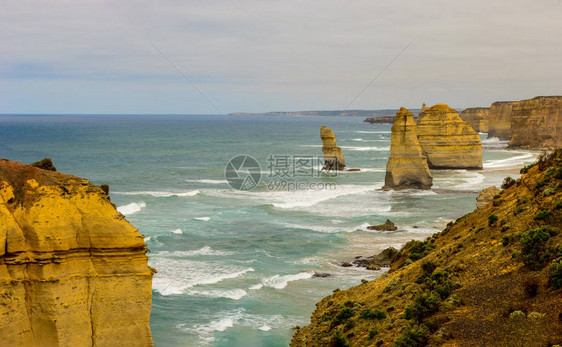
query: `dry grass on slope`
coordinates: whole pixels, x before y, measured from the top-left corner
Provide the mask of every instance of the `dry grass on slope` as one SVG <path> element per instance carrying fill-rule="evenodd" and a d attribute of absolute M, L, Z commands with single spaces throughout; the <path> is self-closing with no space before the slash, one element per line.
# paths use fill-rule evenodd
<path fill-rule="evenodd" d="M 521 170 L 525 173 L 518 181 L 506 180 L 502 192 L 488 205 L 462 217 L 425 241 L 411 241 L 402 248 L 388 273 L 380 278 L 343 291 L 338 291 L 319 302 L 308 326 L 297 330 L 291 346 L 416 346 L 435 345 L 458 346 L 550 346 L 562 343 L 562 194 L 562 150 L 558 150 L 550 155 L 542 157 L 536 164 Z"/>

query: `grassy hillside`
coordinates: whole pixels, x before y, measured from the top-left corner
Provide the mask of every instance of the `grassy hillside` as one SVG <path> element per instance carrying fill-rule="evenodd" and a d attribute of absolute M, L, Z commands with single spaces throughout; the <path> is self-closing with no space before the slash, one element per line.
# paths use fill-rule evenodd
<path fill-rule="evenodd" d="M 423 241 L 411 241 L 404 246 L 395 259 L 389 272 L 380 278 L 343 291 L 338 291 L 319 302 L 308 326 L 296 330 L 291 346 L 417 346 L 434 345 L 457 346 L 550 346 L 562 344 L 562 208 L 562 149 L 551 154 L 541 157 L 537 163 L 522 169 L 523 176 L 517 181 L 506 179 L 501 193 L 488 205 L 462 217 L 442 231 Z"/>

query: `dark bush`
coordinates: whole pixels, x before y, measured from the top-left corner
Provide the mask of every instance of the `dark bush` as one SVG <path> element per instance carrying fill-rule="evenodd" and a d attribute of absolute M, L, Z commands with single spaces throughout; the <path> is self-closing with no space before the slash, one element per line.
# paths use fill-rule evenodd
<path fill-rule="evenodd" d="M 421 347 L 427 345 L 430 333 L 428 328 L 423 324 L 417 325 L 410 325 L 406 326 L 402 335 L 394 342 L 393 347 Z"/>
<path fill-rule="evenodd" d="M 436 269 L 437 265 L 435 264 L 430 261 L 424 261 L 421 266 L 423 271 L 426 273 L 430 274 L 431 273 Z"/>
<path fill-rule="evenodd" d="M 544 211 L 540 211 L 534 216 L 534 220 L 545 220 L 552 215 L 552 212 L 547 210 L 542 210 Z"/>
<path fill-rule="evenodd" d="M 524 285 L 525 293 L 530 297 L 535 297 L 537 294 L 539 285 L 537 280 L 533 279 L 528 279 L 530 280 L 525 281 Z"/>
<path fill-rule="evenodd" d="M 557 289 L 562 288 L 562 263 L 558 262 L 554 262 L 550 264 L 549 270 L 550 276 L 549 280 L 550 286 L 551 288 L 556 290 Z"/>
<path fill-rule="evenodd" d="M 506 189 L 510 187 L 514 184 L 516 183 L 514 179 L 508 176 L 507 178 L 506 176 L 501 186 L 502 189 Z"/>
<path fill-rule="evenodd" d="M 550 228 L 544 226 L 539 228 L 526 231 L 519 234 L 522 247 L 521 254 L 524 264 L 532 269 L 541 269 L 544 262 L 544 255 L 546 252 L 546 243 L 554 231 Z"/>
<path fill-rule="evenodd" d="M 496 215 L 492 214 L 490 214 L 488 218 L 488 225 L 490 226 L 494 224 L 498 219 L 498 217 Z"/>
<path fill-rule="evenodd" d="M 435 245 L 428 241 L 417 241 L 413 240 L 409 242 L 411 246 L 410 247 L 410 253 L 408 257 L 409 259 L 414 260 L 412 261 L 418 260 L 424 257 L 428 254 L 431 249 L 435 248 Z"/>
<path fill-rule="evenodd" d="M 367 309 L 362 310 L 360 314 L 360 318 L 365 319 L 377 319 L 381 320 L 386 318 L 386 313 L 378 309 L 374 309 L 372 310 L 367 308 Z"/>
<path fill-rule="evenodd" d="M 514 212 L 514 215 L 517 215 L 525 210 L 523 207 L 517 207 Z"/>
<path fill-rule="evenodd" d="M 439 307 L 440 302 L 439 295 L 433 291 L 429 293 L 421 293 L 416 296 L 413 303 L 407 306 L 405 311 L 404 318 L 407 319 L 413 319 L 421 323 L 425 317 L 429 316 L 437 311 Z"/>
<path fill-rule="evenodd" d="M 369 338 L 371 339 L 375 337 L 378 333 L 378 332 L 376 328 L 371 328 L 369 331 Z"/>
<path fill-rule="evenodd" d="M 343 336 L 342 336 L 340 331 L 336 331 L 332 339 L 332 341 L 331 346 L 336 347 L 347 347 L 351 346 L 349 344 Z"/>

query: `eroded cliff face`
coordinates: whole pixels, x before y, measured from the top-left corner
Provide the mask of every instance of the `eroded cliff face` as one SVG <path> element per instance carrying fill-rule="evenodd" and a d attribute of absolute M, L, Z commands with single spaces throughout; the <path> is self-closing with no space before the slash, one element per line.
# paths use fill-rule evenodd
<path fill-rule="evenodd" d="M 511 137 L 511 128 L 512 110 L 512 106 L 517 102 L 505 101 L 501 101 L 499 102 L 495 102 L 491 105 L 489 109 L 488 120 L 488 138 L 498 137 L 501 140 L 509 140 Z"/>
<path fill-rule="evenodd" d="M 420 145 L 422 149 L 422 153 L 427 159 L 429 167 L 433 169 L 482 169 L 482 147 L 479 135 L 464 121 L 459 116 L 457 111 L 444 104 L 438 104 L 425 111 L 423 117 L 419 120 L 417 130 Z"/>
<path fill-rule="evenodd" d="M 345 164 L 345 160 L 340 147 L 336 146 L 336 138 L 334 134 L 331 129 L 323 125 L 320 130 L 320 134 L 323 144 L 322 150 L 323 152 L 325 162 L 324 167 L 325 170 L 344 170 L 346 165 Z"/>
<path fill-rule="evenodd" d="M 143 237 L 115 208 L 100 188 L 81 178 L 0 159 L 0 330 L 1 344 L 8 346 L 152 346 L 152 340 L 149 324 L 151 305 L 151 284 L 153 272 L 147 265 L 146 249 Z"/>
<path fill-rule="evenodd" d="M 551 96 L 549 97 L 538 97 L 527 100 L 523 100 L 513 104 L 512 109 L 512 124 L 511 122 L 512 137 L 509 143 L 509 147 L 543 149 L 552 149 L 562 147 L 562 96 Z"/>
<path fill-rule="evenodd" d="M 462 120 L 466 122 L 477 132 L 488 132 L 488 118 L 489 108 L 483 108 L 479 107 L 477 108 L 468 108 L 462 111 L 460 116 Z"/>
<path fill-rule="evenodd" d="M 402 107 L 396 114 L 391 133 L 391 154 L 388 160 L 386 168 L 385 185 L 382 189 L 429 189 L 432 185 L 432 176 L 430 172 L 425 158 L 422 154 L 422 150 L 417 137 L 416 124 L 413 118 L 413 113 Z"/>

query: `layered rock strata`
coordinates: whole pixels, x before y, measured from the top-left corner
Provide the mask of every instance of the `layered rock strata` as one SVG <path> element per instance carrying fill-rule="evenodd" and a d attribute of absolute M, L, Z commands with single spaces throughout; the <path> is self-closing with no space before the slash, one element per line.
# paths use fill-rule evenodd
<path fill-rule="evenodd" d="M 489 108 L 476 107 L 478 108 L 468 108 L 462 111 L 460 116 L 462 120 L 466 122 L 477 132 L 488 132 L 488 118 Z"/>
<path fill-rule="evenodd" d="M 432 176 L 430 172 L 425 158 L 422 154 L 422 150 L 417 136 L 416 125 L 414 121 L 412 112 L 402 107 L 396 114 L 394 123 L 391 132 L 391 153 L 386 166 L 385 186 L 382 189 L 429 189 L 432 185 Z"/>
<path fill-rule="evenodd" d="M 425 111 L 423 118 L 418 123 L 417 130 L 419 141 L 423 154 L 427 159 L 429 167 L 435 169 L 482 169 L 482 147 L 479 135 L 464 121 L 459 116 L 457 111 L 444 104 L 438 104 Z"/>
<path fill-rule="evenodd" d="M 81 178 L 41 169 L 15 162 L 0 159 L 0 328 L 1 344 L 8 346 L 101 346 L 125 345 L 132 346 L 152 346 L 152 340 L 149 324 L 151 305 L 151 282 L 153 271 L 147 265 L 146 246 L 142 235 L 118 213 L 102 189 Z"/>
<path fill-rule="evenodd" d="M 511 131 L 512 131 L 509 147 L 543 149 L 553 149 L 562 147 L 562 96 L 551 96 L 549 97 L 539 97 L 514 103 L 512 107 Z"/>
<path fill-rule="evenodd" d="M 511 137 L 511 127 L 512 111 L 512 107 L 515 102 L 507 101 L 498 101 L 500 102 L 495 102 L 490 106 L 488 116 L 488 138 L 498 137 L 501 140 L 509 140 Z"/>
<path fill-rule="evenodd" d="M 345 164 L 345 160 L 342 151 L 340 147 L 336 146 L 336 138 L 332 130 L 325 126 L 320 127 L 320 134 L 323 144 L 322 150 L 324 157 L 324 170 L 344 170 L 346 165 Z"/>

